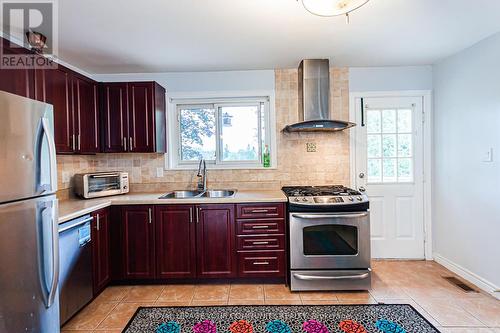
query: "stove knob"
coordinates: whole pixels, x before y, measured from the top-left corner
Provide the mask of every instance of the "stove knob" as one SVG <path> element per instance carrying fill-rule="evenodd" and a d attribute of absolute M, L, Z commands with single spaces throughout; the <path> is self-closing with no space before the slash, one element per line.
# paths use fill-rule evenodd
<path fill-rule="evenodd" d="M 347 198 L 350 200 L 348 201 L 352 201 L 350 202 L 354 201 L 354 198 L 352 197 Z"/>
<path fill-rule="evenodd" d="M 293 200 L 294 202 L 298 202 L 300 200 L 298 198 L 294 198 Z"/>
<path fill-rule="evenodd" d="M 307 202 L 308 201 L 307 198 L 303 197 L 305 198 L 302 198 L 302 200 L 303 202 Z"/>
<path fill-rule="evenodd" d="M 362 201 L 364 199 L 361 197 L 357 197 L 358 202 L 359 201 Z"/>

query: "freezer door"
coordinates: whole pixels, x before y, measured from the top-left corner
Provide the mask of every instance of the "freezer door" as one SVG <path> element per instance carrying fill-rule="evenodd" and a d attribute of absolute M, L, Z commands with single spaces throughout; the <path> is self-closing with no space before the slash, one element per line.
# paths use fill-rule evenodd
<path fill-rule="evenodd" d="M 53 114 L 52 105 L 0 91 L 0 203 L 2 203 L 54 193 L 57 189 L 56 164 L 56 157 L 55 144 L 53 138 Z"/>
<path fill-rule="evenodd" d="M 0 332 L 59 332 L 59 310 L 58 279 L 59 271 L 57 217 L 57 201 L 55 195 L 0 205 Z"/>

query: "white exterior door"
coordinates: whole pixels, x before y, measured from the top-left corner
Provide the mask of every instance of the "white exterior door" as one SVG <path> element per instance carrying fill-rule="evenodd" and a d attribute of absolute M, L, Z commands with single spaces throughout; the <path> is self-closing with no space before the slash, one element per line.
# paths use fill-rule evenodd
<path fill-rule="evenodd" d="M 425 258 L 424 243 L 423 180 L 423 97 L 375 97 L 363 99 L 363 107 L 360 99 L 356 100 L 356 166 L 356 186 L 358 190 L 365 191 L 370 200 L 372 258 L 421 259 Z"/>

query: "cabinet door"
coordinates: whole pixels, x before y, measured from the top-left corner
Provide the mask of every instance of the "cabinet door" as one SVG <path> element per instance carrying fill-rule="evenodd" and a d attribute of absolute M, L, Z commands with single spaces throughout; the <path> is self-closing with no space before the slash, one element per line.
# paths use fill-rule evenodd
<path fill-rule="evenodd" d="M 230 278 L 236 276 L 235 226 L 234 215 L 234 205 L 212 204 L 214 205 L 197 205 L 195 214 L 197 225 L 197 269 L 198 277 L 203 278 Z"/>
<path fill-rule="evenodd" d="M 93 285 L 94 295 L 96 295 L 105 288 L 110 281 L 111 277 L 110 270 L 110 236 L 109 213 L 109 209 L 103 209 L 93 213 L 94 221 L 93 219 L 92 236 L 93 262 Z"/>
<path fill-rule="evenodd" d="M 129 151 L 136 152 L 154 152 L 154 142 L 153 142 L 155 133 L 154 114 L 154 102 L 153 93 L 154 83 L 147 82 L 128 83 L 129 97 L 130 101 L 129 108 Z"/>
<path fill-rule="evenodd" d="M 123 258 L 123 277 L 126 279 L 151 279 L 155 277 L 154 252 L 154 235 L 153 212 L 153 206 L 132 205 L 134 206 L 126 206 L 122 208 L 123 238 L 123 248 L 122 252 Z"/>
<path fill-rule="evenodd" d="M 128 150 L 127 148 L 129 144 L 128 125 L 128 102 L 127 83 L 105 83 L 101 85 L 100 93 L 101 99 L 101 121 L 102 151 L 107 153 L 124 152 Z"/>
<path fill-rule="evenodd" d="M 54 136 L 57 153 L 73 153 L 76 149 L 76 143 L 74 127 L 72 100 L 72 88 L 70 84 L 71 80 L 70 74 L 61 65 L 56 69 L 47 69 L 45 75 L 45 80 L 46 84 L 45 89 L 47 103 L 52 104 L 54 111 Z"/>
<path fill-rule="evenodd" d="M 157 273 L 157 278 L 194 278 L 196 275 L 196 257 L 194 213 L 194 206 L 190 205 L 170 205 L 166 206 L 157 206 L 155 214 L 156 253 Z"/>
<path fill-rule="evenodd" d="M 30 90 L 33 86 L 31 81 L 32 77 L 31 73 L 32 69 L 22 68 L 8 69 L 4 68 L 0 68 L 0 90 L 25 97 L 31 97 Z M 0 39 L 2 50 L 2 54 L 15 56 L 19 56 L 30 52 L 17 45 L 13 44 L 9 41 L 0 37 Z"/>
<path fill-rule="evenodd" d="M 47 102 L 46 97 L 46 69 L 42 69 L 38 68 L 33 70 L 34 82 L 34 90 L 33 99 L 43 102 Z"/>
<path fill-rule="evenodd" d="M 97 83 L 93 81 L 85 79 L 78 76 L 73 77 L 74 91 L 73 89 L 75 107 L 77 135 L 77 151 L 84 154 L 91 154 L 99 152 L 98 125 L 97 94 Z"/>

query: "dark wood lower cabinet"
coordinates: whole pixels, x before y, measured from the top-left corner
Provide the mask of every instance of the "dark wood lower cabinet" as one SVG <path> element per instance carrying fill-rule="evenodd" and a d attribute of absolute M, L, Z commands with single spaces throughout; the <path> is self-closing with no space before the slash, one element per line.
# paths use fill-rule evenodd
<path fill-rule="evenodd" d="M 154 206 L 134 205 L 122 207 L 122 262 L 123 268 L 122 273 L 124 279 L 151 279 L 155 278 L 155 233 L 153 219 L 153 213 Z"/>
<path fill-rule="evenodd" d="M 270 278 L 284 278 L 286 269 L 286 238 L 284 232 L 284 217 L 281 212 L 278 217 L 262 218 L 251 216 L 236 219 L 236 204 L 174 204 L 172 205 L 130 205 L 111 208 L 113 219 L 109 222 L 112 280 L 125 282 L 132 280 L 154 281 L 152 280 L 199 279 Z M 105 280 L 105 273 L 94 273 L 100 276 L 96 281 Z M 278 211 L 283 212 L 284 208 L 280 207 Z"/>
<path fill-rule="evenodd" d="M 156 258 L 157 277 L 161 279 L 172 278 L 192 278 L 196 277 L 196 244 L 194 216 L 194 205 L 166 205 L 156 207 L 155 212 Z"/>
<path fill-rule="evenodd" d="M 197 228 L 196 232 L 197 244 L 197 276 L 200 278 L 231 278 L 236 277 L 237 270 L 236 263 L 235 236 L 234 205 L 214 204 L 196 205 L 196 218 Z"/>
<path fill-rule="evenodd" d="M 110 253 L 110 218 L 109 209 L 106 208 L 92 213 L 93 219 L 92 236 L 93 278 L 93 285 L 94 295 L 96 295 L 102 291 L 108 284 L 111 280 Z"/>

